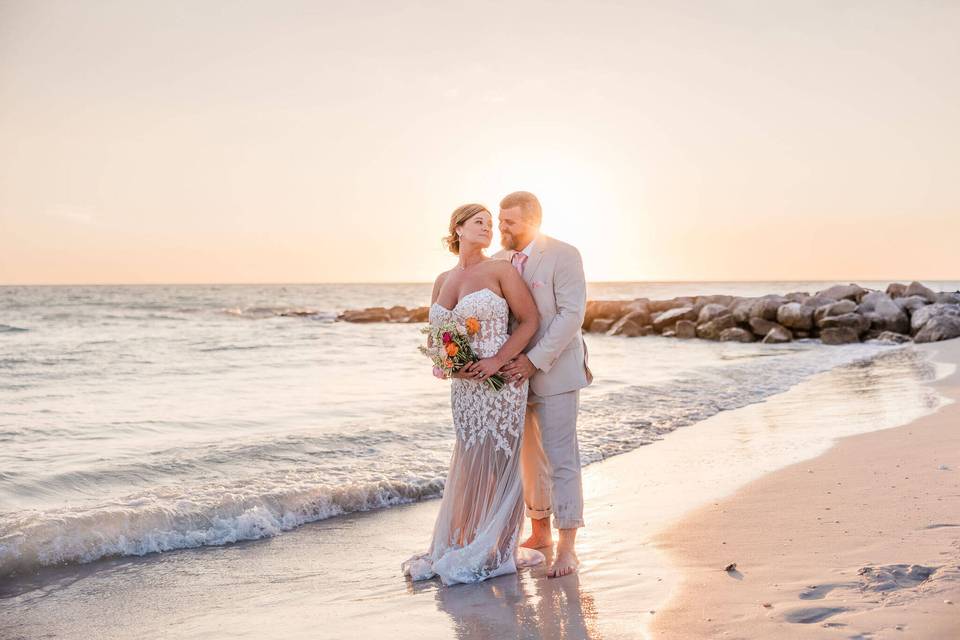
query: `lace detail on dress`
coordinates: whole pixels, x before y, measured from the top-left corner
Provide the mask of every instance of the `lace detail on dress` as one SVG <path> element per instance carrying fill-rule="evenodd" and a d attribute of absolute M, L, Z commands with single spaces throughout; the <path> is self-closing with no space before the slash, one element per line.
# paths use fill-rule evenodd
<path fill-rule="evenodd" d="M 544 561 L 541 553 L 531 550 L 518 551 L 517 542 L 524 515 L 519 456 L 527 399 L 527 382 L 518 387 L 508 383 L 498 393 L 482 382 L 455 378 L 451 384 L 451 404 L 456 440 L 429 552 L 412 557 L 401 565 L 404 573 L 417 581 L 438 575 L 445 584 L 473 582 L 516 571 L 518 566 L 530 566 Z M 465 295 L 452 310 L 434 303 L 428 317 L 433 325 L 454 319 L 459 324 L 474 316 L 480 322 L 480 332 L 470 341 L 475 353 L 482 358 L 494 356 L 507 340 L 509 309 L 505 300 L 487 288 Z"/>
<path fill-rule="evenodd" d="M 514 455 L 514 442 L 521 436 L 527 392 L 527 382 L 521 388 L 508 383 L 500 392 L 494 392 L 487 384 L 471 380 L 454 378 L 451 387 L 451 399 L 457 435 L 467 449 L 489 437 L 493 439 L 497 450 L 508 456 Z M 494 357 L 509 337 L 508 330 L 509 309 L 506 301 L 487 288 L 470 293 L 463 297 L 453 310 L 449 310 L 438 304 L 431 306 L 429 317 L 432 324 L 439 324 L 452 318 L 461 323 L 468 317 L 476 317 L 480 324 L 480 331 L 470 341 L 475 353 L 481 358 Z M 524 410 L 517 411 L 518 405 Z"/>

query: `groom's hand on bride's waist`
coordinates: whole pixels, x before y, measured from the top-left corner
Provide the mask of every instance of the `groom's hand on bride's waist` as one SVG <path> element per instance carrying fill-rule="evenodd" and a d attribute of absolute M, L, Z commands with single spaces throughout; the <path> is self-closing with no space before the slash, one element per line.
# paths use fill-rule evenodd
<path fill-rule="evenodd" d="M 537 370 L 526 354 L 521 354 L 507 363 L 499 372 L 509 381 L 518 386 L 535 374 Z"/>
<path fill-rule="evenodd" d="M 497 373 L 500 368 L 500 361 L 495 358 L 485 358 L 473 363 L 470 370 L 473 378 L 480 380 L 485 380 Z"/>

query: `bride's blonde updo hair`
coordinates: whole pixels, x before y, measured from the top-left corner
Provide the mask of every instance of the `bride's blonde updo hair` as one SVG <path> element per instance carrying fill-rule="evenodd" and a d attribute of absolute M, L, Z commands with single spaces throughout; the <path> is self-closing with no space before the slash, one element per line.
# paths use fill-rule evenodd
<path fill-rule="evenodd" d="M 460 245 L 460 240 L 459 236 L 456 232 L 456 227 L 464 223 L 475 215 L 482 212 L 490 213 L 488 209 L 482 205 L 478 204 L 467 204 L 459 207 L 451 214 L 448 231 L 449 235 L 445 236 L 443 240 L 448 249 L 455 255 L 459 255 Z"/>

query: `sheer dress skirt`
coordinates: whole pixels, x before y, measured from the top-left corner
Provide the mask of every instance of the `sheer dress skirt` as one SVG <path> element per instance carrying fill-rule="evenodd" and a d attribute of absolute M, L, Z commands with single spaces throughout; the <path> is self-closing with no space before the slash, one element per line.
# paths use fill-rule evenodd
<path fill-rule="evenodd" d="M 404 573 L 417 581 L 438 575 L 444 584 L 469 583 L 517 571 L 518 566 L 528 566 L 542 562 L 543 556 L 538 552 L 518 547 L 518 540 L 523 522 L 524 508 L 520 471 L 520 449 L 527 393 L 526 384 L 519 388 L 509 384 L 498 393 L 489 390 L 486 384 L 470 380 L 453 379 L 451 392 L 453 412 L 457 435 L 444 492 L 429 551 L 403 562 Z"/>

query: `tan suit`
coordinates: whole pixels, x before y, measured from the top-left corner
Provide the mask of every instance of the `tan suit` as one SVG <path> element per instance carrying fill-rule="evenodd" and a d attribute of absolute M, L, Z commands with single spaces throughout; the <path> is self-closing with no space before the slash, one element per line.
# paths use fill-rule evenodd
<path fill-rule="evenodd" d="M 586 305 L 586 286 L 580 254 L 575 247 L 544 235 L 537 235 L 532 252 L 524 267 L 523 275 L 538 308 L 540 319 L 539 330 L 524 351 L 538 370 L 531 379 L 521 457 L 525 500 L 528 516 L 539 519 L 554 514 L 554 526 L 563 529 L 583 526 L 583 505 L 576 423 L 580 389 L 591 383 L 592 377 L 587 361 L 587 350 L 581 331 Z M 515 252 L 502 250 L 493 257 L 509 260 Z"/>

